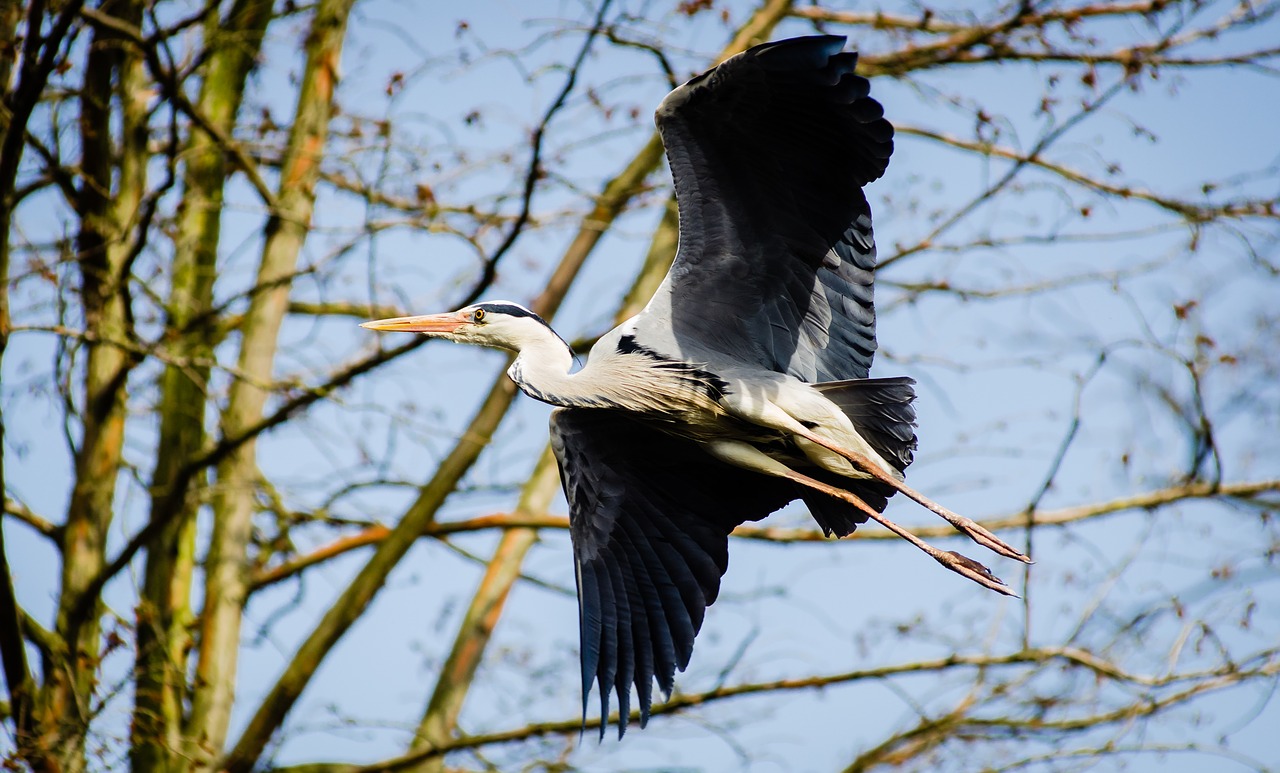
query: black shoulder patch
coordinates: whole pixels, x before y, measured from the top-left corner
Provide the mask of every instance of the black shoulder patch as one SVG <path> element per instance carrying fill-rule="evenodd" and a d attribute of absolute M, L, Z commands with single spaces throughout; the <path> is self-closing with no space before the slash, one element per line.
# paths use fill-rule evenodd
<path fill-rule="evenodd" d="M 721 399 L 728 392 L 728 384 L 715 374 L 689 363 L 669 357 L 639 343 L 634 334 L 625 334 L 619 338 L 616 348 L 617 354 L 641 356 L 653 361 L 658 367 L 681 372 L 700 385 L 706 393 L 714 399 Z"/>
<path fill-rule="evenodd" d="M 624 334 L 618 341 L 616 349 L 619 354 L 638 354 L 652 358 L 659 359 L 658 355 L 652 350 L 646 347 L 639 346 L 634 334 Z"/>

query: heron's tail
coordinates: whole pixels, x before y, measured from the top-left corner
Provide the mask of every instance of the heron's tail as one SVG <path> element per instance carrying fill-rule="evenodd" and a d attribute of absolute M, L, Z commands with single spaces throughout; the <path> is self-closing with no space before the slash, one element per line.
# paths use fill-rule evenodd
<path fill-rule="evenodd" d="M 901 473 L 911 464 L 917 444 L 915 432 L 915 411 L 911 404 L 915 400 L 914 380 L 908 377 L 862 379 L 819 383 L 812 385 L 842 410 L 865 440 L 887 461 Z"/>
<path fill-rule="evenodd" d="M 877 453 L 900 473 L 912 462 L 916 445 L 913 379 L 906 377 L 863 379 L 820 383 L 812 385 L 839 407 L 851 421 L 858 432 Z M 825 533 L 843 537 L 853 532 L 868 517 L 848 503 L 806 488 L 801 495 L 813 516 Z M 807 473 L 822 481 L 846 490 L 862 499 L 878 512 L 883 511 L 895 490 L 886 484 L 868 480 L 851 480 L 823 470 L 817 470 Z"/>

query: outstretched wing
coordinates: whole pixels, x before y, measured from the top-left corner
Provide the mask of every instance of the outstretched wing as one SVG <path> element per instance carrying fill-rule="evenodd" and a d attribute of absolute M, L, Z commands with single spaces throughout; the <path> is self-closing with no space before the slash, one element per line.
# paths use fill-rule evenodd
<path fill-rule="evenodd" d="M 808 382 L 866 378 L 876 346 L 872 298 L 875 251 L 870 211 L 861 187 L 884 173 L 893 148 L 893 130 L 878 103 L 869 97 L 869 81 L 853 73 L 858 54 L 842 51 L 844 37 L 823 36 L 787 40 L 754 47 L 676 89 L 661 103 L 656 116 L 674 178 L 680 218 L 680 244 L 676 261 L 651 304 L 636 322 L 646 341 L 669 340 L 678 352 L 708 359 L 710 353 L 734 362 L 786 372 Z"/>
<path fill-rule="evenodd" d="M 626 731 L 632 683 L 637 688 L 642 728 L 649 718 L 654 677 L 664 694 L 671 694 L 675 671 L 686 667 L 707 606 L 714 602 L 728 562 L 727 537 L 737 524 L 764 517 L 798 496 L 790 483 L 717 462 L 689 440 L 668 435 L 617 411 L 561 408 L 551 414 L 551 439 L 569 506 L 580 615 L 581 657 L 584 721 L 592 681 L 599 685 L 603 734 L 609 711 L 611 691 L 616 689 L 619 705 L 619 737 Z"/>

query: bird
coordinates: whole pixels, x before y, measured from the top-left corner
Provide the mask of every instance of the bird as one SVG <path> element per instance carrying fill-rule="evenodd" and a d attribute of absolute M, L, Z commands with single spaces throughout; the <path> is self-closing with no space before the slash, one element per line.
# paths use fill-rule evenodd
<path fill-rule="evenodd" d="M 800 498 L 826 536 L 846 537 L 869 519 L 876 520 L 950 569 L 996 592 L 1015 595 L 989 568 L 957 552 L 938 550 L 882 515 L 889 497 L 899 491 L 952 523 L 962 534 L 1003 556 L 1030 564 L 1030 559 L 975 522 L 950 511 L 906 485 L 903 477 L 917 447 L 913 379 L 868 376 L 876 348 L 873 290 L 876 250 L 865 186 L 885 174 L 893 148 L 893 129 L 842 36 L 822 35 L 774 41 L 749 48 L 674 89 L 654 114 L 672 174 L 679 218 L 678 250 L 667 276 L 643 310 L 597 339 L 579 370 L 571 347 L 540 315 L 513 301 L 484 301 L 444 314 L 399 317 L 362 323 L 371 330 L 410 332 L 514 352 L 508 375 L 529 397 L 551 404 L 550 437 L 567 503 L 579 609 L 583 723 L 594 683 L 599 693 L 603 739 L 613 692 L 618 696 L 618 738 L 627 730 L 634 685 L 642 728 L 651 717 L 654 681 L 669 698 L 677 671 L 685 671 L 707 608 L 715 600 L 728 565 L 728 534 Z"/>

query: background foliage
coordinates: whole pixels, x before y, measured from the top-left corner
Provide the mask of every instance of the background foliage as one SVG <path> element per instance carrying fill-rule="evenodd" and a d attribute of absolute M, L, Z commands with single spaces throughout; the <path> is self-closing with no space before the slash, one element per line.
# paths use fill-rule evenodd
<path fill-rule="evenodd" d="M 1277 2 L 1196 1 L 825 4 L 631 0 L 454 6 L 386 0 L 288 1 L 0 0 L 0 336 L 4 503 L 0 550 L 0 645 L 6 685 L 0 752 L 16 770 L 137 770 L 744 769 L 1266 769 L 1280 765 L 1272 735 L 1280 644 L 1280 311 Z M 644 303 L 674 254 L 674 213 L 650 112 L 670 87 L 751 43 L 817 31 L 847 34 L 899 134 L 889 175 L 869 188 L 879 242 L 880 376 L 908 374 L 920 381 L 921 444 L 912 484 L 1025 546 L 1038 563 L 997 568 L 1023 595 L 1012 602 L 968 585 L 872 527 L 839 544 L 823 541 L 801 507 L 738 531 L 729 575 L 675 696 L 622 742 L 579 743 L 576 614 L 563 503 L 545 445 L 546 407 L 514 394 L 502 354 L 364 334 L 357 320 L 454 308 L 485 295 L 531 303 L 581 346 Z M 948 542 L 947 531 L 894 503 L 919 534 Z"/>

